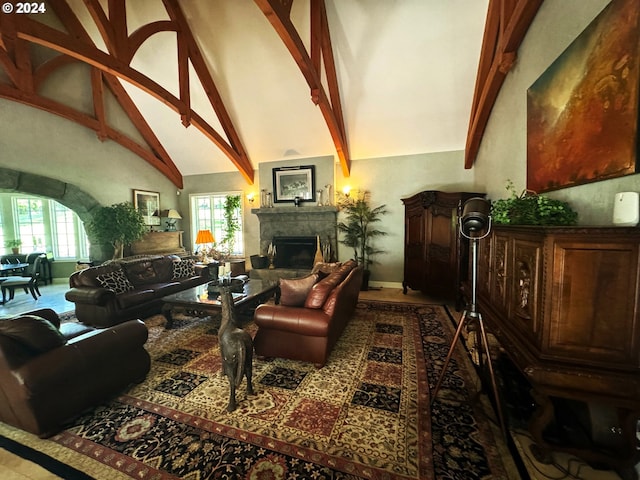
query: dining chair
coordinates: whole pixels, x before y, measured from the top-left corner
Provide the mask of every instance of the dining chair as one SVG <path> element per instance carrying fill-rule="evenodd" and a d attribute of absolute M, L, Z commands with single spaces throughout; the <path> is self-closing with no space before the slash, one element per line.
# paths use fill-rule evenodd
<path fill-rule="evenodd" d="M 34 262 L 30 276 L 15 276 L 5 277 L 6 279 L 0 285 L 2 292 L 2 304 L 7 303 L 6 294 L 9 290 L 9 300 L 14 299 L 15 289 L 18 288 L 23 288 L 26 293 L 30 293 L 36 301 L 41 294 L 38 287 L 38 282 L 40 278 L 40 264 L 42 260 L 42 257 L 37 257 Z"/>

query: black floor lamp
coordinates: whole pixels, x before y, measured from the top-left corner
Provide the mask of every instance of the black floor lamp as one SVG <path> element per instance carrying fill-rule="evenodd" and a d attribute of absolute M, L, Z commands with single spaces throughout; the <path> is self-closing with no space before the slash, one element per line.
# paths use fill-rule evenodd
<path fill-rule="evenodd" d="M 465 201 L 462 213 L 459 219 L 459 226 L 460 234 L 470 240 L 471 262 L 471 301 L 463 313 L 435 388 L 433 391 L 431 403 L 434 402 L 441 386 L 456 345 L 459 340 L 461 333 L 468 321 L 473 328 L 476 323 L 480 333 L 480 346 L 484 351 L 487 361 L 497 414 L 503 434 L 506 439 L 506 428 L 488 343 L 485 327 L 482 317 L 477 308 L 477 281 L 478 259 L 478 242 L 489 235 L 491 228 L 490 203 L 483 198 L 475 197 Z M 480 352 L 480 364 L 482 364 L 482 352 Z"/>

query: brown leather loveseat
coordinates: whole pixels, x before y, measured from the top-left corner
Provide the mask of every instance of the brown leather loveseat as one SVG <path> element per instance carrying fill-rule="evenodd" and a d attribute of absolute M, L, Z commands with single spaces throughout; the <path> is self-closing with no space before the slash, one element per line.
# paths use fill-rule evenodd
<path fill-rule="evenodd" d="M 119 260 L 75 272 L 69 278 L 70 290 L 66 292 L 65 297 L 68 301 L 75 303 L 76 317 L 80 322 L 97 327 L 107 327 L 131 319 L 146 318 L 161 311 L 163 297 L 210 281 L 208 268 L 203 265 L 196 265 L 194 260 L 173 255 L 167 255 Z"/>
<path fill-rule="evenodd" d="M 0 320 L 0 421 L 40 436 L 47 437 L 61 430 L 64 424 L 89 407 L 94 406 L 125 389 L 129 384 L 142 382 L 150 370 L 150 357 L 144 346 L 148 336 L 147 326 L 139 320 L 132 320 L 101 331 L 75 322 L 61 324 L 58 315 L 51 309 L 43 309 Z"/>
<path fill-rule="evenodd" d="M 333 348 L 353 314 L 356 307 L 362 282 L 363 269 L 352 261 L 344 263 L 331 273 L 325 276 L 319 272 L 299 279 L 280 279 L 280 304 L 264 304 L 257 307 L 254 316 L 254 320 L 258 328 L 254 341 L 255 354 L 260 357 L 277 357 L 309 362 L 320 368 L 324 366 Z"/>

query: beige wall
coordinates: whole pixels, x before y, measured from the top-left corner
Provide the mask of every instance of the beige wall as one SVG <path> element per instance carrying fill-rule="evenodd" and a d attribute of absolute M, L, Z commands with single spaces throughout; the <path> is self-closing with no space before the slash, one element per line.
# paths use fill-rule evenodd
<path fill-rule="evenodd" d="M 372 266 L 371 284 L 399 287 L 403 279 L 404 223 L 404 208 L 401 200 L 423 190 L 484 191 L 475 184 L 475 170 L 464 170 L 464 153 L 460 151 L 358 160 L 353 161 L 349 178 L 344 178 L 340 165 L 330 157 L 322 157 L 262 163 L 256 173 L 256 183 L 249 187 L 239 173 L 185 176 L 185 189 L 179 200 L 180 210 L 187 221 L 189 210 L 189 194 L 231 191 L 242 191 L 245 217 L 245 250 L 247 257 L 259 253 L 259 224 L 256 215 L 251 213 L 251 206 L 246 199 L 246 193 L 254 192 L 257 197 L 252 208 L 258 208 L 261 188 L 273 192 L 272 177 L 272 167 L 303 165 L 316 165 L 317 188 L 333 181 L 331 168 L 335 166 L 335 183 L 334 194 L 347 184 L 355 190 L 365 190 L 371 192 L 371 202 L 374 207 L 383 204 L 387 205 L 388 213 L 379 227 L 388 232 L 387 236 L 378 239 L 376 246 L 387 253 L 378 257 L 379 263 Z M 339 244 L 339 260 L 348 260 L 352 252 Z M 189 234 L 185 231 L 185 242 L 188 248 L 193 248 Z M 279 204 L 274 208 L 295 208 L 288 204 Z"/>
<path fill-rule="evenodd" d="M 349 179 L 343 176 L 340 166 L 336 164 L 336 186 L 338 191 L 342 191 L 343 186 L 348 185 L 357 190 L 369 191 L 373 208 L 385 203 L 388 211 L 379 227 L 389 235 L 376 239 L 375 246 L 387 252 L 377 257 L 378 262 L 372 266 L 371 284 L 398 287 L 403 280 L 404 260 L 404 207 L 401 200 L 421 191 L 426 190 L 469 191 L 484 191 L 475 183 L 475 170 L 464 170 L 464 151 L 445 152 L 359 160 L 353 160 Z M 340 260 L 347 260 L 353 253 L 343 247 L 340 251 Z"/>
<path fill-rule="evenodd" d="M 504 186 L 508 178 L 514 181 L 517 191 L 524 190 L 526 182 L 526 91 L 546 69 L 608 4 L 610 0 L 545 0 L 529 30 L 518 52 L 518 61 L 507 77 L 491 115 L 480 149 L 475 168 L 479 184 L 485 185 L 490 197 L 495 199 L 507 196 Z M 552 197 L 567 201 L 579 212 L 579 222 L 584 225 L 611 225 L 614 194 L 620 191 L 640 191 L 640 175 L 630 176 L 569 188 L 547 194 Z"/>
<path fill-rule="evenodd" d="M 99 202 L 104 205 L 133 200 L 132 188 L 160 192 L 161 209 L 175 208 L 177 204 L 177 187 L 153 167 L 113 141 L 100 142 L 93 131 L 57 116 L 18 103 L 0 99 L 0 167 L 8 168 L 49 177 L 72 184 L 90 194 Z"/>
<path fill-rule="evenodd" d="M 353 160 L 350 178 L 344 179 L 340 166 L 334 163 L 336 191 L 348 182 L 352 187 L 370 191 L 373 205 L 386 204 L 389 210 L 381 227 L 390 232 L 377 246 L 388 251 L 373 268 L 372 283 L 399 286 L 403 275 L 403 208 L 401 199 L 423 190 L 436 189 L 452 191 L 484 191 L 493 199 L 505 196 L 504 184 L 511 178 L 519 189 L 523 189 L 526 181 L 526 90 L 550 64 L 607 4 L 608 0 L 545 0 L 518 53 L 518 60 L 507 78 L 491 115 L 475 168 L 468 170 L 463 169 L 464 153 L 460 151 Z M 66 181 L 91 194 L 101 203 L 108 204 L 131 199 L 132 189 L 143 189 L 161 192 L 161 208 L 177 207 L 185 219 L 177 226 L 185 230 L 185 243 L 191 248 L 189 229 L 189 194 L 207 192 L 237 190 L 256 193 L 258 203 L 260 188 L 272 189 L 270 169 L 275 163 L 256 169 L 256 185 L 248 185 L 238 172 L 185 177 L 184 190 L 177 196 L 178 189 L 153 168 L 114 142 L 99 142 L 93 132 L 53 115 L 0 99 L 0 166 L 39 174 Z M 640 190 L 640 176 L 633 176 L 562 190 L 551 195 L 570 201 L 579 212 L 583 224 L 610 224 L 614 192 L 625 190 Z M 246 255 L 258 252 L 258 225 L 256 216 L 249 213 L 251 208 L 244 195 Z M 328 157 L 294 160 L 299 164 L 315 163 L 326 165 Z M 339 256 L 345 260 L 351 254 L 343 249 Z M 323 168 L 322 178 L 330 178 Z"/>

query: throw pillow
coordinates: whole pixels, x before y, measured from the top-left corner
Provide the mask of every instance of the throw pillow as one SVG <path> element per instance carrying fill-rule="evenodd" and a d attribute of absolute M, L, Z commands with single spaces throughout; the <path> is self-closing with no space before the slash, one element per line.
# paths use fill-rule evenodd
<path fill-rule="evenodd" d="M 100 275 L 96 277 L 101 286 L 118 294 L 126 292 L 134 289 L 134 286 L 132 285 L 122 269 L 119 269 Z"/>
<path fill-rule="evenodd" d="M 13 339 L 26 347 L 35 354 L 43 353 L 63 345 L 66 343 L 66 339 L 61 333 L 52 323 L 41 317 L 34 315 L 20 315 L 20 316 L 0 321 L 0 334 Z"/>
<path fill-rule="evenodd" d="M 332 273 L 338 269 L 342 264 L 341 262 L 328 263 L 324 262 L 319 262 L 314 265 L 311 273 L 315 273 L 319 272 L 321 273 L 328 274 Z"/>
<path fill-rule="evenodd" d="M 184 259 L 184 260 L 173 261 L 173 274 L 172 279 L 176 279 L 188 277 L 192 277 L 196 275 L 195 270 L 195 261 L 192 259 Z"/>
<path fill-rule="evenodd" d="M 342 281 L 342 277 L 340 273 L 337 272 L 330 275 L 314 285 L 311 289 L 305 301 L 304 306 L 307 308 L 318 309 L 322 308 L 326 300 L 334 288 Z"/>
<path fill-rule="evenodd" d="M 307 297 L 309 292 L 318 279 L 318 274 L 312 274 L 302 278 L 286 279 L 282 278 L 279 282 L 280 290 L 280 304 L 284 306 L 300 307 L 303 306 Z"/>

